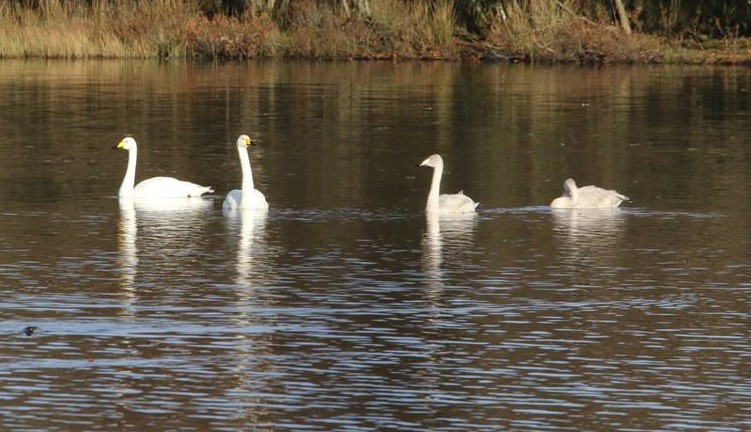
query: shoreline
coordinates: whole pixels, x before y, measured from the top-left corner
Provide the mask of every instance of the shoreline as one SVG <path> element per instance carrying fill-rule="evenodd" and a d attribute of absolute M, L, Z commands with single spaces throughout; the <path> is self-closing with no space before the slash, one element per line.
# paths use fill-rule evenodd
<path fill-rule="evenodd" d="M 262 59 L 353 60 L 359 61 L 380 60 L 396 61 L 409 60 L 484 63 L 571 64 L 591 65 L 622 64 L 751 65 L 751 38 L 710 39 L 702 42 L 655 36 L 638 32 L 625 34 L 613 22 L 595 22 L 585 17 L 555 10 L 544 11 L 542 16 L 510 18 L 491 24 L 482 36 L 469 32 L 459 24 L 451 6 L 433 6 L 415 1 L 408 7 L 394 0 L 378 2 L 367 17 L 349 15 L 331 7 L 310 1 L 297 3 L 283 22 L 268 15 L 231 17 L 220 14 L 208 16 L 198 3 L 187 0 L 168 0 L 152 3 L 95 3 L 91 6 L 58 0 L 51 0 L 37 8 L 13 7 L 0 3 L 0 59 L 136 59 L 234 61 Z M 529 23 L 535 21 L 549 23 L 538 28 Z"/>

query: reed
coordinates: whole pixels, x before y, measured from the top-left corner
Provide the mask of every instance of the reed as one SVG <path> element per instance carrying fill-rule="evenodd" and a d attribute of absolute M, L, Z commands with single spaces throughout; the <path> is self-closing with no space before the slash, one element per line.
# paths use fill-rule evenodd
<path fill-rule="evenodd" d="M 451 56 L 454 52 L 454 34 L 456 30 L 456 21 L 454 15 L 453 6 L 446 1 L 431 4 L 421 3 L 415 3 L 410 9 L 406 26 L 413 28 L 412 44 L 418 47 L 421 55 L 434 56 Z"/>
<path fill-rule="evenodd" d="M 573 18 L 566 15 L 561 8 L 556 7 L 554 2 L 527 2 L 511 1 L 491 19 L 489 39 L 499 46 L 504 46 L 517 56 L 525 55 L 531 58 L 548 57 L 558 52 L 554 46 L 559 40 L 561 34 L 570 30 L 573 25 L 579 25 Z"/>
<path fill-rule="evenodd" d="M 76 2 L 62 2 L 58 0 L 44 0 L 36 9 L 5 3 L 0 6 L 0 56 L 20 58 L 30 57 L 53 58 L 149 58 L 173 56 L 184 57 L 186 52 L 184 22 L 197 14 L 197 9 L 189 3 L 171 0 L 158 0 L 134 3 L 121 0 L 112 1 L 96 0 L 89 6 Z"/>
<path fill-rule="evenodd" d="M 665 38 L 637 33 L 628 36 L 619 31 L 606 11 L 595 4 L 587 13 L 581 11 L 581 0 L 536 1 L 512 0 L 491 3 L 497 6 L 482 12 L 478 32 L 471 32 L 465 5 L 483 5 L 479 0 L 406 0 L 370 0 L 368 13 L 364 15 L 342 8 L 338 0 L 307 0 L 249 1 L 249 9 L 238 16 L 228 17 L 219 12 L 217 0 L 0 0 L 0 58 L 163 58 L 243 59 L 265 57 L 293 57 L 339 59 L 446 59 L 503 57 L 533 61 L 616 62 L 704 62 L 708 60 L 698 49 L 690 49 Z M 744 61 L 741 54 L 727 55 L 714 48 L 710 55 L 716 62 L 728 57 L 733 62 Z M 660 11 L 665 18 L 664 26 L 676 26 L 677 19 L 673 8 Z M 723 45 L 741 52 L 747 44 L 734 42 Z M 673 0 L 672 8 L 680 7 L 681 1 Z M 269 4 L 284 5 L 279 10 Z"/>
<path fill-rule="evenodd" d="M 503 47 L 515 58 L 523 58 L 533 61 L 537 60 L 587 63 L 592 62 L 632 62 L 649 63 L 659 61 L 664 58 L 664 52 L 668 47 L 662 47 L 661 42 L 658 38 L 640 34 L 625 35 L 603 13 L 600 17 L 591 19 L 577 13 L 574 2 L 562 0 L 557 2 L 529 2 L 516 0 L 507 2 L 505 7 L 492 18 L 488 40 L 496 46 Z"/>
<path fill-rule="evenodd" d="M 289 26 L 286 32 L 284 53 L 295 57 L 334 58 L 361 58 L 380 59 L 403 58 L 455 58 L 457 53 L 453 36 L 456 26 L 451 3 L 441 2 L 434 4 L 423 2 L 404 3 L 398 0 L 383 0 L 372 4 L 371 15 L 365 19 L 353 19 L 328 6 L 311 0 L 295 2 L 289 13 Z"/>
<path fill-rule="evenodd" d="M 292 5 L 289 12 L 288 23 L 283 42 L 283 49 L 285 54 L 290 57 L 321 58 L 325 59 L 336 58 L 345 58 L 351 56 L 358 51 L 357 47 L 358 43 L 366 43 L 371 36 L 368 28 L 356 20 L 350 20 L 343 14 L 338 14 L 331 8 L 314 1 L 299 1 Z"/>
<path fill-rule="evenodd" d="M 280 56 L 283 45 L 283 38 L 278 28 L 269 16 L 249 17 L 242 19 L 231 18 L 219 15 L 210 21 L 198 13 L 186 19 L 180 36 L 185 46 L 185 53 L 184 57 L 225 60 L 233 59 L 240 60 L 251 58 L 266 58 Z"/>

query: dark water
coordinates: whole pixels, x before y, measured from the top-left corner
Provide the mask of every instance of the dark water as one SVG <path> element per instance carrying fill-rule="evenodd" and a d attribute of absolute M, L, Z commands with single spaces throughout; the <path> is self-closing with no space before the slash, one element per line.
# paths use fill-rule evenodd
<path fill-rule="evenodd" d="M 468 431 L 692 430 L 741 431 L 751 429 L 750 315 L 751 307 L 751 137 L 751 70 L 730 68 L 565 68 L 372 63 L 265 63 L 236 66 L 163 65 L 133 62 L 53 63 L 0 62 L 0 420 L 0 429 L 17 431 L 96 430 L 419 430 Z M 165 174 L 214 186 L 218 193 L 197 203 L 122 204 L 114 197 L 125 169 L 126 155 L 109 149 L 127 132 L 139 141 L 138 179 Z M 433 220 L 422 214 L 431 172 L 414 166 L 434 151 L 446 158 L 445 191 L 461 190 L 482 203 L 477 217 Z M 257 185 L 272 206 L 266 217 L 221 214 L 223 195 L 241 182 L 234 139 L 246 132 L 260 143 L 250 151 Z M 551 212 L 547 207 L 567 177 L 621 191 L 633 200 L 618 212 Z M 28 326 L 39 327 L 30 337 L 22 331 Z"/>

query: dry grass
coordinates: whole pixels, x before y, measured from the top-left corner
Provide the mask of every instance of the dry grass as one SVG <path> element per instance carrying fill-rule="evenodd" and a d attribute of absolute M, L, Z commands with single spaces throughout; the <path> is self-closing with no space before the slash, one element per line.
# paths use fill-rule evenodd
<path fill-rule="evenodd" d="M 102 0 L 96 0 L 90 7 L 73 2 L 63 2 L 59 0 L 46 0 L 36 9 L 18 7 L 4 3 L 0 10 L 0 57 L 82 58 L 148 58 L 174 56 L 183 56 L 185 52 L 184 35 L 181 22 L 195 13 L 190 4 L 178 1 L 164 0 L 134 3 L 122 0 L 113 2 Z"/>
<path fill-rule="evenodd" d="M 576 13 L 574 5 L 570 1 L 550 2 L 515 2 L 507 2 L 507 7 L 493 19 L 488 40 L 498 47 L 506 47 L 512 56 L 526 58 L 533 61 L 594 62 L 637 62 L 648 63 L 658 61 L 662 58 L 660 41 L 656 38 L 638 34 L 625 35 L 614 24 L 603 19 L 594 21 Z"/>
<path fill-rule="evenodd" d="M 456 29 L 456 21 L 451 3 L 445 1 L 432 3 L 412 2 L 407 5 L 395 0 L 386 0 L 373 5 L 372 12 L 372 18 L 375 27 L 386 41 L 391 45 L 395 53 L 404 53 L 407 57 L 428 58 L 451 58 L 457 56 L 457 48 L 454 36 Z"/>
<path fill-rule="evenodd" d="M 349 57 L 358 51 L 358 43 L 367 43 L 371 36 L 371 30 L 361 22 L 349 20 L 346 16 L 316 2 L 308 0 L 295 2 L 291 5 L 289 13 L 289 25 L 285 33 L 283 44 L 285 55 L 293 57 L 316 58 L 327 59 Z"/>
<path fill-rule="evenodd" d="M 293 3 L 289 16 L 289 26 L 286 32 L 286 52 L 289 56 L 323 58 L 366 58 L 375 59 L 398 58 L 451 58 L 456 56 L 457 52 L 453 35 L 456 25 L 451 4 L 446 2 L 432 6 L 426 3 L 416 2 L 405 4 L 398 0 L 383 0 L 372 4 L 371 16 L 366 19 L 352 19 L 337 11 L 312 0 L 302 0 Z"/>
<path fill-rule="evenodd" d="M 25 57 L 29 56 L 52 57 L 80 57 L 84 52 L 99 51 L 98 44 L 104 41 L 93 39 L 87 29 L 89 24 L 84 14 L 70 6 L 64 7 L 59 1 L 52 1 L 46 2 L 37 10 L 32 10 L 21 8 L 15 8 L 5 3 L 1 9 L 0 22 L 0 51 L 4 57 Z"/>
<path fill-rule="evenodd" d="M 254 18 L 240 19 L 217 16 L 211 21 L 200 15 L 195 15 L 186 20 L 183 29 L 182 39 L 187 47 L 187 57 L 226 60 L 232 59 L 241 60 L 251 58 L 279 56 L 283 47 L 283 38 L 278 28 L 268 16 Z"/>
<path fill-rule="evenodd" d="M 290 0 L 283 21 L 261 13 L 231 19 L 218 13 L 212 20 L 204 15 L 199 4 L 217 0 L 96 0 L 87 3 L 74 0 L 38 0 L 39 7 L 21 7 L 22 2 L 32 3 L 36 0 L 0 0 L 0 58 L 181 58 L 242 59 L 264 57 L 294 57 L 340 59 L 351 58 L 386 59 L 406 58 L 437 59 L 480 58 L 498 55 L 531 61 L 599 62 L 707 62 L 707 58 L 736 62 L 751 57 L 747 44 L 733 54 L 724 56 L 716 46 L 709 53 L 641 34 L 625 35 L 618 30 L 604 13 L 588 18 L 576 10 L 577 0 L 544 1 L 510 0 L 491 18 L 487 38 L 469 37 L 456 21 L 453 0 L 372 0 L 370 17 L 347 16 L 333 1 L 309 0 Z"/>

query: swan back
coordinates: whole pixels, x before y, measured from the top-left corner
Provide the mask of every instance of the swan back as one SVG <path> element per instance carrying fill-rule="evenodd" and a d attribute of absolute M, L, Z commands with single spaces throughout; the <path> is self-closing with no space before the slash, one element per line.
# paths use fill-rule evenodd
<path fill-rule="evenodd" d="M 170 177 L 154 177 L 142 181 L 134 187 L 132 197 L 153 198 L 184 198 L 199 197 L 204 194 L 214 192 L 213 188 L 204 186 Z"/>
<path fill-rule="evenodd" d="M 468 196 L 464 195 L 463 190 L 455 194 L 441 194 L 439 197 L 439 212 L 460 213 L 476 212 L 475 211 L 479 203 L 474 201 Z"/>
<path fill-rule="evenodd" d="M 260 211 L 268 210 L 269 206 L 264 194 L 256 189 L 252 190 L 249 194 L 239 189 L 235 189 L 228 193 L 223 203 L 223 210 L 226 212 L 237 210 L 239 209 L 244 210 L 262 210 Z M 242 203 L 247 198 L 249 205 L 243 206 Z"/>
<path fill-rule="evenodd" d="M 613 190 L 608 190 L 592 185 L 578 188 L 574 180 L 569 178 L 564 183 L 564 192 L 562 196 L 553 200 L 550 205 L 551 208 L 591 208 L 598 209 L 617 208 L 622 202 L 630 200 L 628 197 Z"/>
<path fill-rule="evenodd" d="M 579 208 L 617 208 L 625 201 L 629 201 L 628 197 L 613 190 L 608 190 L 592 185 L 579 188 Z"/>

